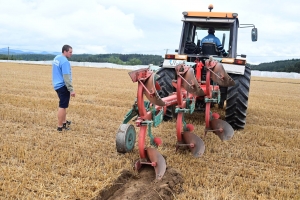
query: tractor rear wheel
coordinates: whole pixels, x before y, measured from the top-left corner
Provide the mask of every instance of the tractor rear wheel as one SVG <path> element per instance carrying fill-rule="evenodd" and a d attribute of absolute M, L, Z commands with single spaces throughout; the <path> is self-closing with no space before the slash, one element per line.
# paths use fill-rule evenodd
<path fill-rule="evenodd" d="M 246 123 L 246 116 L 248 105 L 248 101 L 250 85 L 251 74 L 251 70 L 249 65 L 245 65 L 245 71 L 244 75 L 230 74 L 231 78 L 235 81 L 235 85 L 231 87 L 228 87 L 227 91 L 226 110 L 226 115 L 225 117 L 227 122 L 235 129 L 243 129 Z"/>
<path fill-rule="evenodd" d="M 160 76 L 155 80 L 159 83 L 159 84 L 161 88 L 158 92 L 159 96 L 162 98 L 169 96 L 171 94 L 176 91 L 172 84 L 172 80 L 174 80 L 177 78 L 176 73 L 174 68 L 161 68 L 155 73 Z M 176 116 L 175 113 L 175 107 L 173 106 L 168 106 L 167 109 L 166 113 L 163 118 L 166 121 L 170 120 Z"/>

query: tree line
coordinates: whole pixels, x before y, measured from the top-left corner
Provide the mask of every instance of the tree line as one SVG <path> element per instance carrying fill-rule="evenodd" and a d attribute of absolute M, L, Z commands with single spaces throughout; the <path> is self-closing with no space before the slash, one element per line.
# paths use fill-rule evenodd
<path fill-rule="evenodd" d="M 256 65 L 250 65 L 252 70 L 266 71 L 281 72 L 293 72 L 300 73 L 300 59 L 291 59 L 289 60 L 284 60 L 271 62 L 267 63 L 263 63 Z"/>
<path fill-rule="evenodd" d="M 104 62 L 117 64 L 122 65 L 147 65 L 151 64 L 156 65 L 160 65 L 163 60 L 162 56 L 158 55 L 134 54 L 99 54 L 95 55 L 89 54 L 75 54 L 68 60 L 72 61 L 83 62 Z M 259 65 L 254 65 L 250 64 L 252 70 L 266 71 L 281 72 L 293 72 L 300 73 L 300 59 L 291 59 L 289 60 L 284 60 L 265 63 L 257 64 Z M 43 61 L 52 60 L 56 55 L 46 54 L 17 54 L 8 56 L 0 54 L 0 60 L 15 60 L 38 61 Z"/>
<path fill-rule="evenodd" d="M 148 64 L 159 65 L 163 61 L 163 57 L 159 55 L 134 54 L 99 54 L 95 55 L 89 54 L 73 54 L 71 58 L 69 59 L 70 61 L 83 62 L 93 62 L 112 63 L 122 65 L 150 65 Z M 13 55 L 9 56 L 9 61 L 10 60 L 16 60 L 37 61 L 42 61 L 53 60 L 55 56 L 56 55 L 46 54 L 15 54 L 17 55 Z M 0 59 L 4 60 L 8 59 L 8 55 L 1 55 L 0 53 Z"/>

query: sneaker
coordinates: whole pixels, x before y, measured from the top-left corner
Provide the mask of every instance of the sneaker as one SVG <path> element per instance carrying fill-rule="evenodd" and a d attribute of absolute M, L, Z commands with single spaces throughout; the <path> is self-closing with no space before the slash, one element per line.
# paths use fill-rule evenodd
<path fill-rule="evenodd" d="M 60 131 L 67 130 L 71 130 L 67 127 L 63 126 L 64 127 L 57 127 L 57 131 L 62 132 Z"/>
<path fill-rule="evenodd" d="M 63 123 L 63 127 L 65 127 L 65 128 L 70 125 L 71 125 L 71 121 L 66 121 L 66 123 Z"/>

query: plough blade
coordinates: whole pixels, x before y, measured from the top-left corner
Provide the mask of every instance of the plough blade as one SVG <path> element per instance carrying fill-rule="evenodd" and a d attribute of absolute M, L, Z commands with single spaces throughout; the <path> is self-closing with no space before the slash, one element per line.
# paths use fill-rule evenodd
<path fill-rule="evenodd" d="M 183 78 L 187 81 L 182 81 L 182 85 L 184 89 L 188 91 L 188 92 L 197 96 L 203 96 L 205 95 L 204 92 L 200 86 L 195 76 L 194 71 L 192 68 L 189 68 L 185 74 L 184 73 Z"/>
<path fill-rule="evenodd" d="M 235 83 L 231 77 L 227 74 L 222 64 L 221 63 L 217 63 L 212 69 L 213 73 L 211 73 L 211 78 L 214 82 L 223 87 L 235 86 Z"/>
<path fill-rule="evenodd" d="M 189 147 L 189 148 L 195 158 L 196 156 L 197 158 L 202 156 L 205 150 L 205 146 L 203 140 L 199 137 L 193 133 L 189 131 L 185 131 L 183 134 L 183 139 L 186 144 L 190 144 Z"/>
<path fill-rule="evenodd" d="M 227 122 L 220 119 L 214 119 L 210 121 L 210 127 L 215 134 L 218 135 L 218 136 L 222 141 L 229 140 L 233 137 L 234 133 L 234 131 L 230 124 L 227 123 Z"/>
<path fill-rule="evenodd" d="M 154 148 L 148 147 L 146 150 L 148 158 L 149 158 L 150 162 L 154 164 L 154 166 L 153 166 L 155 170 L 156 175 L 156 179 L 160 180 L 164 176 L 166 169 L 166 162 L 163 156 Z"/>
<path fill-rule="evenodd" d="M 156 74 L 154 73 L 146 80 L 145 84 L 145 88 L 146 87 L 148 91 L 144 91 L 144 93 L 148 100 L 153 104 L 160 106 L 165 106 L 165 102 L 161 99 L 156 89 L 156 88 L 160 88 L 159 87 L 156 82 L 156 77 L 155 79 Z M 149 93 L 150 91 L 150 95 Z"/>

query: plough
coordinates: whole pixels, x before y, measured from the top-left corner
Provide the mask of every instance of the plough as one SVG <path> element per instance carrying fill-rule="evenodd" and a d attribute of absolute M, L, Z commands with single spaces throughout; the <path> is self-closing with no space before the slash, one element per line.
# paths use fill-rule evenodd
<path fill-rule="evenodd" d="M 166 170 L 166 161 L 156 148 L 162 144 L 162 140 L 158 137 L 154 137 L 151 130 L 152 126 L 156 127 L 163 121 L 163 117 L 168 107 L 174 106 L 177 117 L 176 122 L 176 132 L 177 140 L 175 148 L 188 148 L 191 152 L 193 156 L 197 158 L 202 156 L 205 150 L 205 146 L 203 140 L 194 133 L 194 125 L 185 123 L 184 114 L 192 114 L 195 110 L 195 103 L 200 100 L 205 103 L 205 123 L 204 136 L 209 132 L 215 133 L 222 141 L 232 139 L 234 131 L 230 124 L 225 121 L 221 120 L 219 114 L 211 112 L 211 104 L 220 102 L 220 91 L 219 86 L 228 87 L 236 84 L 225 71 L 222 64 L 214 60 L 211 57 L 203 62 L 198 59 L 193 63 L 185 63 L 177 65 L 175 68 L 177 79 L 172 81 L 173 86 L 177 91 L 165 97 L 160 97 L 158 92 L 161 88 L 157 81 L 158 75 L 148 68 L 140 69 L 128 73 L 132 80 L 138 83 L 137 96 L 136 100 L 132 108 L 126 115 L 117 132 L 116 139 L 116 147 L 118 152 L 123 153 L 131 151 L 135 147 L 136 134 L 135 127 L 127 123 L 134 118 L 135 124 L 139 129 L 138 140 L 139 159 L 135 163 L 135 169 L 139 170 L 142 165 L 149 165 L 153 166 L 156 174 L 156 179 L 162 179 Z M 203 67 L 206 72 L 206 80 L 201 80 L 201 74 Z M 146 145 L 146 134 L 150 140 L 150 146 Z M 144 100 L 144 94 L 148 100 Z"/>

